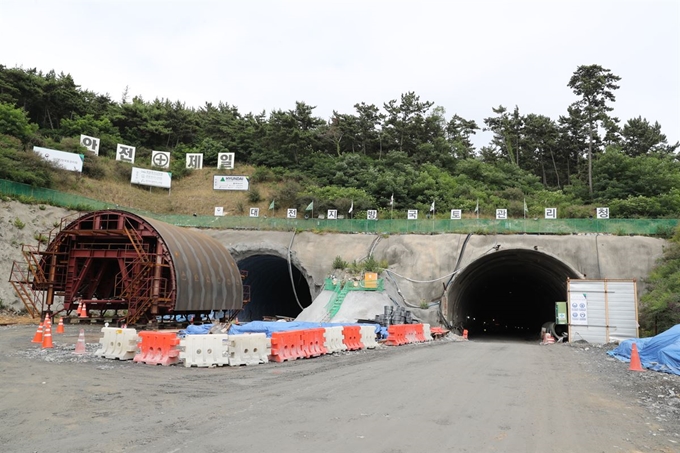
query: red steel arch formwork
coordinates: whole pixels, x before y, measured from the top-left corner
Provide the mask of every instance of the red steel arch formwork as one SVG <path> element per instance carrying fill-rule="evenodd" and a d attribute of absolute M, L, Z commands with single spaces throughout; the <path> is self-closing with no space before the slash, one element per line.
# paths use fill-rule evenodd
<path fill-rule="evenodd" d="M 28 265 L 27 272 L 20 271 L 15 263 L 10 280 L 27 307 L 31 311 L 21 292 L 32 293 L 34 309 L 41 305 L 40 311 L 51 313 L 56 297 L 63 296 L 63 310 L 69 313 L 84 303 L 88 311 L 126 311 L 125 319 L 128 324 L 143 323 L 158 316 L 206 313 L 212 311 L 235 312 L 243 307 L 243 286 L 238 266 L 226 248 L 216 240 L 197 231 L 178 227 L 121 210 L 102 210 L 88 213 L 62 227 L 44 250 L 35 247 L 23 250 Z"/>

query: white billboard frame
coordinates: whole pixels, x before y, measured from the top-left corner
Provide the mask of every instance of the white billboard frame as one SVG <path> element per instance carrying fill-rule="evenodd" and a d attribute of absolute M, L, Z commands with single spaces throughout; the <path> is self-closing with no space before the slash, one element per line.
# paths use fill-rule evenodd
<path fill-rule="evenodd" d="M 79 154 L 50 149 L 36 146 L 34 146 L 33 151 L 45 160 L 56 166 L 68 171 L 82 172 L 85 155 Z"/>
<path fill-rule="evenodd" d="M 639 337 L 637 287 L 636 279 L 605 279 L 597 280 L 575 279 L 567 279 L 567 304 L 569 324 L 569 342 L 584 340 L 590 343 L 605 344 L 610 342 Z M 586 300 L 587 307 L 586 324 L 575 324 L 571 322 L 572 313 L 571 304 L 580 302 Z"/>
<path fill-rule="evenodd" d="M 167 172 L 145 169 L 136 167 L 132 167 L 131 180 L 129 181 L 133 184 L 171 189 L 171 184 L 172 176 L 171 172 Z"/>
<path fill-rule="evenodd" d="M 214 175 L 213 186 L 213 190 L 221 190 L 244 191 L 249 191 L 249 177 L 240 175 Z"/>

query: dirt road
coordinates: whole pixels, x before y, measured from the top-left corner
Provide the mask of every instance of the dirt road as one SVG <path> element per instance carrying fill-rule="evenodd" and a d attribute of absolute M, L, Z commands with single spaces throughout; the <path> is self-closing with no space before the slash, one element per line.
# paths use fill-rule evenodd
<path fill-rule="evenodd" d="M 606 360 L 605 353 L 585 354 L 581 349 L 564 345 L 540 346 L 535 342 L 440 342 L 377 349 L 279 364 L 273 363 L 249 367 L 204 369 L 153 366 L 70 355 L 78 334 L 76 326 L 68 326 L 66 335 L 55 337 L 56 349 L 43 351 L 31 342 L 34 326 L 0 327 L 0 450 L 4 452 L 298 452 L 535 452 L 542 451 L 611 452 L 680 451 L 678 420 L 655 416 L 640 402 L 633 388 L 610 383 L 609 372 L 598 371 L 593 361 Z M 96 343 L 99 331 L 94 326 L 87 330 L 87 343 Z M 607 365 L 618 369 L 627 365 L 616 362 Z M 88 352 L 97 348 L 88 344 Z"/>

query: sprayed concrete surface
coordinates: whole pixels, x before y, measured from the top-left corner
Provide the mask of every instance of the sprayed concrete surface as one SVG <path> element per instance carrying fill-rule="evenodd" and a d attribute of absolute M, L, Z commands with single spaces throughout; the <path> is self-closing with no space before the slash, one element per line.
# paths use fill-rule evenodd
<path fill-rule="evenodd" d="M 465 235 L 454 234 L 386 236 L 363 234 L 327 234 L 282 232 L 227 230 L 200 230 L 224 244 L 237 262 L 251 256 L 265 254 L 287 259 L 298 269 L 307 281 L 312 301 L 322 292 L 324 279 L 333 272 L 332 265 L 336 255 L 349 262 L 362 260 L 371 254 L 377 259 L 388 261 L 392 287 L 390 297 L 413 308 L 443 298 L 442 285 L 454 270 L 460 257 L 460 270 L 484 256 L 502 251 L 517 249 L 534 251 L 557 259 L 580 277 L 641 280 L 648 275 L 663 251 L 665 240 L 645 237 L 590 235 L 541 236 L 537 235 L 505 235 L 471 236 L 462 256 Z M 75 213 L 49 206 L 25 205 L 16 202 L 0 202 L 0 299 L 2 303 L 18 310 L 23 306 L 8 281 L 13 260 L 21 261 L 21 243 L 36 244 L 35 235 L 50 230 L 61 218 Z M 16 218 L 26 225 L 22 230 L 14 225 Z M 640 283 L 638 290 L 643 293 L 645 287 Z"/>
<path fill-rule="evenodd" d="M 87 327 L 88 356 L 74 358 L 72 354 L 79 326 L 67 326 L 67 334 L 55 337 L 55 350 L 42 350 L 29 342 L 35 330 L 29 326 L 0 327 L 0 396 L 0 441 L 3 451 L 15 453 L 178 452 L 369 452 L 528 452 L 559 451 L 598 452 L 678 452 L 680 418 L 653 415 L 637 398 L 635 387 L 640 373 L 626 373 L 626 364 L 608 361 L 603 350 L 594 355 L 567 345 L 539 346 L 536 342 L 440 341 L 333 355 L 278 364 L 272 363 L 246 367 L 205 369 L 155 366 L 92 358 L 99 329 Z M 619 374 L 624 383 L 611 378 Z M 597 371 L 603 362 L 608 368 Z"/>

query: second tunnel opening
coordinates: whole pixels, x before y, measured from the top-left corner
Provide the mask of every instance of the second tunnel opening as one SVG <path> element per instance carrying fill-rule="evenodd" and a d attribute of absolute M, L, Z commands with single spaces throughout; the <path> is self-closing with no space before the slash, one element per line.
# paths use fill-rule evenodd
<path fill-rule="evenodd" d="M 448 292 L 448 309 L 454 325 L 467 329 L 471 338 L 483 336 L 526 338 L 538 336 L 543 324 L 555 320 L 555 302 L 566 300 L 567 279 L 583 278 L 577 272 L 560 260 L 538 251 L 515 249 L 499 251 L 482 257 L 469 265 L 456 276 Z"/>
<path fill-rule="evenodd" d="M 292 265 L 290 271 L 287 259 L 278 256 L 266 254 L 258 254 L 240 260 L 237 264 L 241 271 L 246 271 L 247 275 L 243 281 L 244 287 L 250 287 L 250 300 L 238 316 L 239 321 L 244 322 L 280 317 L 296 318 L 302 310 L 301 305 L 304 309 L 312 303 L 310 287 L 304 275 L 296 266 Z"/>

